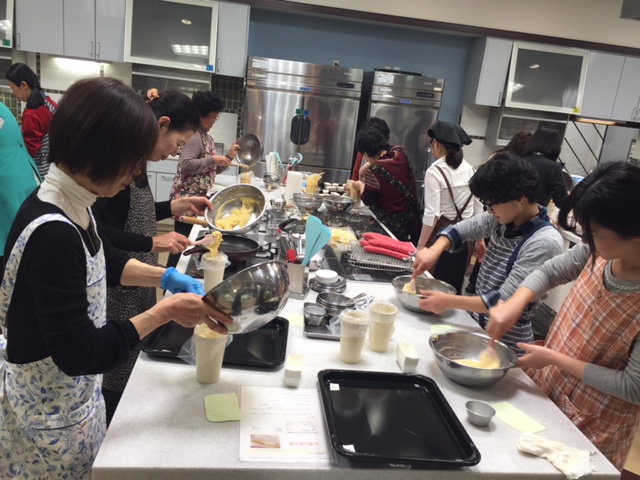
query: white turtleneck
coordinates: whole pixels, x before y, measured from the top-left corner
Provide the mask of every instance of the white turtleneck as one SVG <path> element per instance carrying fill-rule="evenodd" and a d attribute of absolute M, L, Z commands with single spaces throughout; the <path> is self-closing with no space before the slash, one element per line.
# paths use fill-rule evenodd
<path fill-rule="evenodd" d="M 86 230 L 90 224 L 90 219 L 89 208 L 95 203 L 97 196 L 78 184 L 73 178 L 52 163 L 37 195 L 40 200 L 58 206 L 69 217 L 71 221 L 77 224 Z"/>

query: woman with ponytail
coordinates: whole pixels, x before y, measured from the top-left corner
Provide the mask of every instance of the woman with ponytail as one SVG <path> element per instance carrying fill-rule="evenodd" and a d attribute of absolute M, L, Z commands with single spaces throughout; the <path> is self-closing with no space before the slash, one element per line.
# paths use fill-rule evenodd
<path fill-rule="evenodd" d="M 425 205 L 422 230 L 417 246 L 418 250 L 435 242 L 437 234 L 445 227 L 482 212 L 482 207 L 478 199 L 472 195 L 469 186 L 469 181 L 475 170 L 464 158 L 462 145 L 469 145 L 472 141 L 464 130 L 458 125 L 438 120 L 428 131 L 433 155 L 436 160 L 427 171 L 425 177 Z M 465 245 L 459 252 L 453 253 L 445 252 L 431 272 L 435 277 L 452 285 L 460 295 L 465 272 L 473 246 Z"/>
<path fill-rule="evenodd" d="M 49 122 L 58 105 L 42 90 L 38 77 L 33 70 L 23 63 L 17 63 L 10 66 L 5 75 L 13 94 L 21 101 L 27 103 L 22 115 L 22 133 L 25 145 L 37 166 L 41 177 L 44 178 L 49 169 L 49 147 L 48 136 Z"/>

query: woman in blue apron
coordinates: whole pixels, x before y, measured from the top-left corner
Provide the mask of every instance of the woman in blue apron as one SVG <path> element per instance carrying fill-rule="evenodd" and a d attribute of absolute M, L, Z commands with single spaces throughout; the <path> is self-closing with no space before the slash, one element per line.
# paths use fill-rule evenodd
<path fill-rule="evenodd" d="M 203 321 L 222 334 L 225 329 L 209 318 L 226 323 L 231 322 L 202 301 L 200 284 L 174 270 L 150 266 L 124 256 L 99 237 L 90 208 L 97 198 L 112 196 L 129 184 L 153 149 L 158 135 L 156 121 L 150 109 L 138 95 L 117 79 L 99 78 L 79 81 L 67 91 L 50 126 L 50 171 L 42 186 L 29 196 L 18 213 L 9 234 L 4 254 L 5 270 L 0 289 L 0 324 L 6 336 L 5 364 L 0 383 L 0 478 L 41 479 L 90 479 L 91 467 L 106 431 L 104 403 L 100 390 L 103 373 L 123 362 L 143 337 L 172 319 L 189 328 Z M 106 324 L 106 285 L 163 286 L 176 294 L 127 321 Z"/>

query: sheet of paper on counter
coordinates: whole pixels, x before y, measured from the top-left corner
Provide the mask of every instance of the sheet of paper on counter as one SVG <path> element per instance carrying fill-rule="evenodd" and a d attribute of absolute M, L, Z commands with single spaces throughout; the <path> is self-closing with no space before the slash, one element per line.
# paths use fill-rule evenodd
<path fill-rule="evenodd" d="M 319 396 L 315 388 L 301 388 L 294 390 L 286 388 L 241 386 L 240 460 L 244 461 L 309 461 L 331 458 L 326 436 Z"/>

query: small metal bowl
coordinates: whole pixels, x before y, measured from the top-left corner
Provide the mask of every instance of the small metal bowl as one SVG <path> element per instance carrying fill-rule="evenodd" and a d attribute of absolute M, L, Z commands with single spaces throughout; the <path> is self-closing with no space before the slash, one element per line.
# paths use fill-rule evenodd
<path fill-rule="evenodd" d="M 228 328 L 230 334 L 248 333 L 261 327 L 275 318 L 287 302 L 289 295 L 289 277 L 286 264 L 275 260 L 258 264 L 243 270 L 225 280 L 207 292 L 203 298 L 206 303 L 231 317 L 234 321 Z"/>
<path fill-rule="evenodd" d="M 263 147 L 260 138 L 256 135 L 251 133 L 247 133 L 240 138 L 238 142 L 240 148 L 237 150 L 236 160 L 241 164 L 247 166 L 252 166 L 260 161 L 263 154 Z"/>
<path fill-rule="evenodd" d="M 487 427 L 496 413 L 495 409 L 487 403 L 480 401 L 475 400 L 466 402 L 467 417 L 470 423 L 479 427 Z"/>
<path fill-rule="evenodd" d="M 267 191 L 271 191 L 277 188 L 279 184 L 280 180 L 280 176 L 278 174 L 270 172 L 266 172 L 263 176 L 263 180 L 264 184 L 267 189 Z M 273 198 L 271 201 L 273 206 Z M 283 206 L 282 208 L 284 208 L 284 204 Z"/>
<path fill-rule="evenodd" d="M 392 283 L 396 297 L 403 307 L 409 310 L 420 313 L 431 313 L 420 308 L 419 301 L 422 297 L 419 293 L 414 294 L 403 291 L 405 285 L 411 281 L 411 275 L 404 275 L 393 278 Z M 447 283 L 436 279 L 424 277 L 418 277 L 416 280 L 416 290 L 433 290 L 454 295 L 457 291 L 454 287 Z"/>
<path fill-rule="evenodd" d="M 502 379 L 517 362 L 517 355 L 505 344 L 499 341 L 494 343 L 496 353 L 501 367 L 493 369 L 478 368 L 461 364 L 455 361 L 465 359 L 478 359 L 481 352 L 489 346 L 490 337 L 485 334 L 460 330 L 453 330 L 432 335 L 429 339 L 429 344 L 434 354 L 438 366 L 445 376 L 456 383 L 473 387 L 482 387 L 491 385 Z"/>
<path fill-rule="evenodd" d="M 286 200 L 284 196 L 284 195 L 281 197 L 272 198 L 270 201 L 271 206 L 273 210 L 277 210 L 282 211 L 285 209 L 286 205 Z"/>
<path fill-rule="evenodd" d="M 332 195 L 324 195 L 323 198 L 323 202 L 327 211 L 333 213 L 345 213 L 349 211 L 353 208 L 356 203 L 356 201 L 350 197 L 346 196 Z"/>
<path fill-rule="evenodd" d="M 293 202 L 296 206 L 302 213 L 306 213 L 315 214 L 318 210 L 322 204 L 322 198 L 319 194 L 293 193 Z"/>
<path fill-rule="evenodd" d="M 349 297 L 338 293 L 328 292 L 318 293 L 316 299 L 317 303 L 325 308 L 328 315 L 339 315 L 344 310 L 348 308 L 355 309 L 355 301 Z"/>
<path fill-rule="evenodd" d="M 327 314 L 326 309 L 322 306 L 316 303 L 304 302 L 304 319 L 306 324 L 313 326 L 319 326 L 325 318 Z"/>

